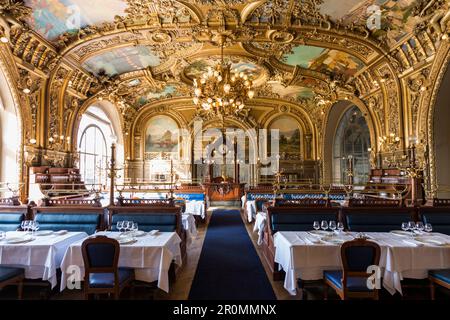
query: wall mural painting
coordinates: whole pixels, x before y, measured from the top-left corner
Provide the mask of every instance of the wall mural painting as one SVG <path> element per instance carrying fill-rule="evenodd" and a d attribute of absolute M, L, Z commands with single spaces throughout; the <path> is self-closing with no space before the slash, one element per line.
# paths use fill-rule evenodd
<path fill-rule="evenodd" d="M 163 115 L 159 115 L 151 118 L 147 125 L 145 141 L 145 152 L 170 152 L 177 153 L 179 144 L 179 129 L 177 124 L 172 118 Z"/>
<path fill-rule="evenodd" d="M 249 75 L 251 75 L 255 85 L 257 86 L 264 78 L 265 72 L 264 68 L 246 60 L 242 59 L 238 57 L 224 57 L 225 63 L 231 62 L 231 72 L 243 72 Z M 185 68 L 184 73 L 188 78 L 192 79 L 201 77 L 203 73 L 207 72 L 209 67 L 214 68 L 219 61 L 220 63 L 220 57 L 212 57 L 209 59 L 199 59 L 195 61 Z"/>
<path fill-rule="evenodd" d="M 32 14 L 28 22 L 31 27 L 47 39 L 51 41 L 56 39 L 62 34 L 66 32 L 75 33 L 80 27 L 84 27 L 90 25 L 94 25 L 113 20 L 114 16 L 119 15 L 124 16 L 127 5 L 124 0 L 108 0 L 106 5 L 105 0 L 25 0 L 25 4 L 33 10 Z"/>
<path fill-rule="evenodd" d="M 299 123 L 293 118 L 288 116 L 283 116 L 274 120 L 270 125 L 269 129 L 279 129 L 279 139 L 280 137 L 279 145 L 280 159 L 289 159 L 296 155 L 299 155 L 300 153 L 301 133 Z"/>
<path fill-rule="evenodd" d="M 137 98 L 134 104 L 135 107 L 140 107 L 145 105 L 151 101 L 168 98 L 170 98 L 178 95 L 177 90 L 177 86 L 173 84 L 170 84 L 161 89 L 152 89 L 148 90 L 141 95 Z"/>
<path fill-rule="evenodd" d="M 148 47 L 141 45 L 136 46 L 133 46 L 118 48 L 95 56 L 86 60 L 82 66 L 87 70 L 97 75 L 104 73 L 109 76 L 113 76 L 115 75 L 138 70 L 149 67 L 154 67 L 160 65 L 160 58 L 152 52 Z"/>
<path fill-rule="evenodd" d="M 335 73 L 343 74 L 344 76 L 349 77 L 353 75 L 364 66 L 364 63 L 359 59 L 347 53 L 341 51 L 309 46 L 300 45 L 293 48 L 292 52 L 285 55 L 282 59 L 283 62 L 293 66 L 297 65 L 301 67 L 330 74 Z"/>

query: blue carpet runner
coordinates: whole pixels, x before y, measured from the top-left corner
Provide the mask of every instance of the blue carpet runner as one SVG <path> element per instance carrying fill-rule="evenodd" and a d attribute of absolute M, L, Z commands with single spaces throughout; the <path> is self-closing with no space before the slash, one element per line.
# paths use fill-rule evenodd
<path fill-rule="evenodd" d="M 207 231 L 198 265 L 189 296 L 189 300 L 275 300 L 276 297 L 261 262 L 244 225 L 238 210 L 214 210 Z"/>

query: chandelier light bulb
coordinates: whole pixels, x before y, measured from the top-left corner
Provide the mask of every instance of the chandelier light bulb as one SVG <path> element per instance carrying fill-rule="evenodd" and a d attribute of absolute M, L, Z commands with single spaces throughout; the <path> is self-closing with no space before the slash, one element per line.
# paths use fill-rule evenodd
<path fill-rule="evenodd" d="M 239 75 L 240 78 L 243 78 L 244 77 L 244 73 L 242 72 L 240 72 Z"/>
<path fill-rule="evenodd" d="M 255 94 L 256 93 L 252 90 L 251 89 L 248 93 L 248 97 L 251 99 L 253 99 Z"/>
<path fill-rule="evenodd" d="M 235 82 L 236 81 L 236 77 L 234 76 L 232 76 L 231 79 L 232 82 Z"/>
<path fill-rule="evenodd" d="M 199 101 L 199 98 L 198 97 L 194 97 L 193 100 L 194 104 L 197 105 L 198 105 Z"/>
<path fill-rule="evenodd" d="M 231 89 L 231 85 L 230 84 L 226 84 L 225 83 L 224 88 L 225 93 L 229 93 Z"/>
<path fill-rule="evenodd" d="M 0 37 L 0 41 L 3 43 L 8 43 L 9 41 L 7 37 L 3 36 L 4 37 Z"/>

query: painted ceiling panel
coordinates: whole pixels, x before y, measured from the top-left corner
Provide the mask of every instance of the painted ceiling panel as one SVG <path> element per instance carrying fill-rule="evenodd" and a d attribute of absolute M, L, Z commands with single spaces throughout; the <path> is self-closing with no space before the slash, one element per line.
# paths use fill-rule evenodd
<path fill-rule="evenodd" d="M 135 46 L 118 48 L 99 54 L 87 60 L 81 65 L 87 70 L 97 75 L 104 73 L 109 76 L 113 76 L 119 74 L 138 70 L 149 67 L 154 67 L 160 65 L 160 58 L 152 52 L 148 47 L 140 45 Z"/>
<path fill-rule="evenodd" d="M 49 40 L 55 40 L 60 35 L 66 32 L 74 32 L 81 27 L 100 24 L 104 22 L 112 21 L 115 15 L 119 15 L 124 16 L 127 5 L 124 0 L 25 0 L 25 4 L 34 10 L 28 22 L 33 29 Z"/>

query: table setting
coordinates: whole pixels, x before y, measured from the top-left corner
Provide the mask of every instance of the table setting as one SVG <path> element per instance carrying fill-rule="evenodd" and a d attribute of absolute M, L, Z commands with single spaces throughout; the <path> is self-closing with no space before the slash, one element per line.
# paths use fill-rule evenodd
<path fill-rule="evenodd" d="M 21 267 L 25 269 L 25 278 L 30 279 L 40 279 L 50 282 L 52 288 L 56 286 L 57 282 L 56 270 L 60 267 L 64 254 L 71 243 L 87 238 L 87 234 L 83 232 L 69 232 L 65 230 L 54 231 L 50 230 L 44 230 L 40 231 L 35 227 L 33 231 L 28 227 L 21 231 L 0 232 L 0 265 Z M 28 223 L 28 226 L 33 225 Z"/>
<path fill-rule="evenodd" d="M 389 232 L 357 232 L 343 231 L 343 226 L 325 221 L 320 222 L 315 221 L 311 231 L 281 231 L 274 234 L 275 261 L 286 274 L 284 285 L 285 289 L 292 295 L 296 294 L 297 279 L 308 280 L 317 280 L 322 279 L 324 270 L 340 270 L 342 266 L 340 255 L 340 248 L 343 243 L 358 238 L 363 238 L 377 243 L 381 250 L 380 266 L 383 278 L 383 287 L 392 294 L 396 292 L 402 294 L 401 281 L 406 278 L 419 279 L 427 278 L 428 270 L 435 269 L 444 269 L 450 267 L 450 236 L 432 232 L 432 226 L 423 226 L 419 223 L 406 223 L 408 230 L 393 230 Z"/>
<path fill-rule="evenodd" d="M 119 267 L 135 268 L 135 279 L 146 282 L 157 281 L 160 289 L 169 292 L 169 271 L 170 265 L 174 262 L 177 266 L 181 266 L 182 261 L 180 245 L 182 241 L 176 232 L 162 232 L 158 230 L 154 230 L 147 232 L 138 229 L 137 223 L 119 222 L 117 227 L 119 231 L 101 231 L 92 236 L 104 236 L 115 239 L 120 243 Z M 60 290 L 63 291 L 67 286 L 67 282 L 70 275 L 71 266 L 78 266 L 80 269 L 80 279 L 74 279 L 80 281 L 84 278 L 84 264 L 81 249 L 83 241 L 78 241 L 69 246 L 61 264 L 61 269 L 62 273 Z"/>

